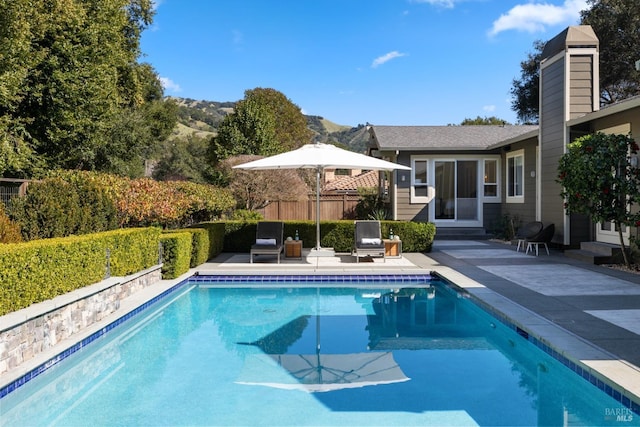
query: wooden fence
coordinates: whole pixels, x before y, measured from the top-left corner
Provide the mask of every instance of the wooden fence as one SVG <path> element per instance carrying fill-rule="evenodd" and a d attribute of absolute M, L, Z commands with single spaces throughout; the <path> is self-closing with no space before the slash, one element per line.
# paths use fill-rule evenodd
<path fill-rule="evenodd" d="M 316 220 L 316 201 L 315 196 L 310 196 L 309 200 L 297 201 L 284 201 L 280 200 L 271 202 L 269 205 L 260 211 L 266 220 Z M 320 201 L 320 220 L 328 220 L 355 219 L 355 207 L 360 199 L 360 195 L 322 195 Z"/>

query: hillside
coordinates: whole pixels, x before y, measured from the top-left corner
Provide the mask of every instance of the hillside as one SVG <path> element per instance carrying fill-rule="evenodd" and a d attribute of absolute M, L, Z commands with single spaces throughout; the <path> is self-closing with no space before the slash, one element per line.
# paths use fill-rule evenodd
<path fill-rule="evenodd" d="M 200 101 L 187 98 L 169 97 L 179 105 L 178 124 L 172 135 L 172 139 L 181 139 L 189 135 L 193 135 L 206 138 L 215 135 L 217 127 L 226 115 L 233 111 L 236 102 L 221 102 L 200 100 Z M 366 145 L 368 138 L 365 125 L 354 127 L 336 124 L 320 116 L 314 116 L 306 115 L 308 127 L 314 132 L 314 141 L 321 142 L 336 142 L 354 151 L 361 152 L 366 151 Z"/>

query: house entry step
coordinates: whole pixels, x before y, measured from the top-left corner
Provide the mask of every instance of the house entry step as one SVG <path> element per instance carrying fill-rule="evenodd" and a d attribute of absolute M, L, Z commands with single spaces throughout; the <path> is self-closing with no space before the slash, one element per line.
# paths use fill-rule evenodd
<path fill-rule="evenodd" d="M 480 227 L 437 227 L 436 230 L 435 240 L 487 240 L 493 237 L 492 234 L 488 233 L 484 228 Z"/>
<path fill-rule="evenodd" d="M 565 250 L 564 255 L 569 258 L 597 265 L 621 262 L 622 260 L 622 252 L 619 246 L 600 242 L 581 242 L 580 249 Z"/>

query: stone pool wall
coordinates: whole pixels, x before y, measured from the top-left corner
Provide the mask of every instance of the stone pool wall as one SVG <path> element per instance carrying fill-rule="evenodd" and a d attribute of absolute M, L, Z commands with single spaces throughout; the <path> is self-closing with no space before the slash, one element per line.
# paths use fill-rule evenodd
<path fill-rule="evenodd" d="M 70 338 L 118 310 L 122 300 L 161 280 L 161 264 L 136 274 L 122 278 L 113 278 L 99 284 L 90 286 L 2 317 L 0 327 L 0 375 L 15 369 L 25 362 L 51 349 L 62 341 Z"/>

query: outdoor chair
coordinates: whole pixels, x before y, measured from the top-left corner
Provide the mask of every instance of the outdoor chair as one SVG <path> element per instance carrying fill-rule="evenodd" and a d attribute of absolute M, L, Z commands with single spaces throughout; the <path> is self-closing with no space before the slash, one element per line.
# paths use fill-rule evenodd
<path fill-rule="evenodd" d="M 517 253 L 522 246 L 522 250 L 525 250 L 526 244 L 527 239 L 532 238 L 542 231 L 544 226 L 542 222 L 538 221 L 534 221 L 526 224 L 522 227 L 519 228 L 515 238 L 518 240 L 517 247 Z"/>
<path fill-rule="evenodd" d="M 251 246 L 250 255 L 250 263 L 253 263 L 254 255 L 277 255 L 277 262 L 280 263 L 280 255 L 283 251 L 284 245 L 283 246 L 284 222 L 268 221 L 261 221 L 263 222 L 258 222 L 256 232 L 256 242 Z"/>
<path fill-rule="evenodd" d="M 361 221 L 355 221 L 355 239 L 352 253 L 356 258 L 357 263 L 361 256 L 381 256 L 385 263 L 385 246 L 383 241 L 382 241 L 380 221 L 372 221 L 365 220 Z"/>
<path fill-rule="evenodd" d="M 548 243 L 550 243 L 552 239 L 555 232 L 555 227 L 553 223 L 551 223 L 544 228 L 536 235 L 526 239 L 527 246 L 526 253 L 527 255 L 531 249 L 532 252 L 535 246 L 535 253 L 538 257 L 539 250 L 539 246 L 542 245 L 544 246 L 548 256 L 549 254 Z"/>

